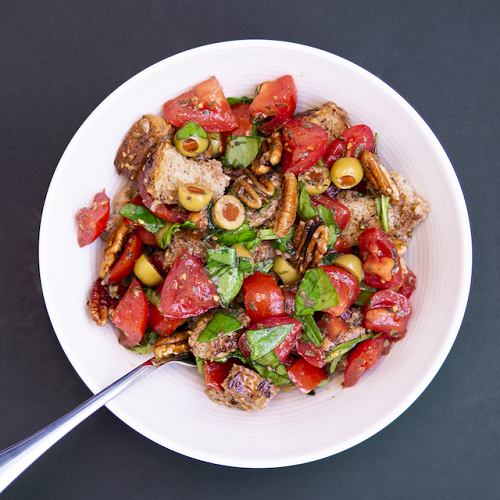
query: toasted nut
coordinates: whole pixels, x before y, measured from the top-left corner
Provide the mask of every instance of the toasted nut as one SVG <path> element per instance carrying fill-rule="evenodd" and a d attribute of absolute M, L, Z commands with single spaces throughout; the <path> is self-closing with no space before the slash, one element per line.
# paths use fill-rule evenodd
<path fill-rule="evenodd" d="M 262 201 L 255 190 L 246 179 L 240 179 L 237 184 L 238 188 L 238 196 L 241 201 L 246 205 L 251 208 L 258 209 L 262 207 Z"/>
<path fill-rule="evenodd" d="M 315 218 L 307 221 L 308 222 L 301 221 L 296 231 L 293 242 L 297 250 L 294 258 L 297 260 L 297 270 L 304 275 L 308 268 L 322 261 L 324 255 L 327 251 L 327 246 L 329 238 L 329 228 L 321 222 L 319 218 Z"/>
<path fill-rule="evenodd" d="M 390 197 L 391 203 L 393 205 L 398 205 L 400 200 L 399 191 L 395 183 L 390 176 L 390 174 L 380 161 L 380 159 L 368 151 L 363 151 L 360 158 L 365 174 L 369 182 L 371 183 L 375 190 L 380 190 L 386 196 Z"/>
<path fill-rule="evenodd" d="M 89 307 L 90 315 L 97 325 L 98 326 L 105 326 L 108 322 L 108 309 L 105 304 L 101 303 L 101 293 L 99 293 L 103 290 L 103 286 L 99 286 L 98 280 L 93 285 L 91 291 L 89 303 Z"/>
<path fill-rule="evenodd" d="M 154 351 L 154 357 L 158 359 L 165 358 L 174 355 L 189 351 L 188 336 L 185 332 L 178 332 L 171 335 L 162 337 L 157 340 L 155 344 Z"/>
<path fill-rule="evenodd" d="M 283 199 L 281 204 L 277 211 L 274 229 L 275 234 L 280 238 L 285 237 L 288 233 L 289 230 L 295 221 L 298 203 L 297 183 L 297 179 L 293 173 L 288 172 L 284 175 L 283 188 Z"/>
<path fill-rule="evenodd" d="M 99 278 L 104 279 L 107 273 L 111 268 L 115 262 L 117 256 L 125 242 L 128 235 L 131 231 L 131 227 L 126 225 L 123 222 L 114 233 L 109 238 L 104 249 L 103 258 Z"/>

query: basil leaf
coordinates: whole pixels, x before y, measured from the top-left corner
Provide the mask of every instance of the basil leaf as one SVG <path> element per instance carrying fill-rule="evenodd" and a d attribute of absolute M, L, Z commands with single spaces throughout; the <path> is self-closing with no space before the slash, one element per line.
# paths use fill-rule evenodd
<path fill-rule="evenodd" d="M 390 198 L 382 194 L 381 197 L 375 199 L 376 213 L 380 220 L 382 228 L 385 232 L 389 232 L 389 219 L 388 221 L 389 204 Z"/>
<path fill-rule="evenodd" d="M 228 97 L 227 100 L 230 106 L 234 105 L 235 104 L 245 103 L 250 104 L 253 102 L 253 98 L 249 98 L 244 96 L 239 98 L 232 97 Z"/>
<path fill-rule="evenodd" d="M 247 248 L 251 248 L 255 242 L 259 243 L 260 241 L 255 231 L 250 228 L 250 224 L 245 221 L 238 229 L 234 230 L 223 230 L 217 235 L 219 243 L 229 247 L 233 246 L 235 244 L 239 243 Z"/>
<path fill-rule="evenodd" d="M 145 334 L 142 339 L 138 345 L 132 347 L 128 347 L 129 350 L 134 351 L 141 354 L 146 354 L 152 351 L 156 342 L 159 337 L 155 332 L 151 331 L 151 332 Z"/>
<path fill-rule="evenodd" d="M 275 352 L 271 350 L 271 351 L 253 362 L 252 366 L 262 377 L 270 379 L 275 385 L 292 385 L 287 373 L 286 369 L 279 359 Z"/>
<path fill-rule="evenodd" d="M 297 215 L 303 220 L 308 220 L 317 216 L 318 214 L 316 210 L 312 204 L 310 197 L 306 190 L 305 185 L 301 180 L 298 184 L 299 195 L 297 211 Z"/>
<path fill-rule="evenodd" d="M 296 231 L 296 226 L 292 226 L 286 236 L 282 238 L 278 238 L 275 233 L 273 229 L 268 229 L 260 230 L 256 235 L 262 240 L 274 240 L 272 244 L 273 248 L 278 249 L 284 253 L 293 254 L 295 253 L 295 248 L 288 246 L 293 239 Z"/>
<path fill-rule="evenodd" d="M 234 299 L 241 289 L 245 275 L 238 267 L 224 266 L 223 270 L 217 275 L 211 278 L 216 286 L 218 294 L 220 298 L 220 302 L 223 307 L 227 307 L 232 300 Z"/>
<path fill-rule="evenodd" d="M 200 342 L 209 342 L 223 336 L 227 335 L 241 328 L 242 324 L 234 318 L 228 315 L 218 312 L 217 312 L 201 333 L 197 340 Z"/>
<path fill-rule="evenodd" d="M 196 356 L 195 355 L 196 364 L 198 371 L 200 375 L 204 375 L 204 359 L 200 357 Z"/>
<path fill-rule="evenodd" d="M 371 295 L 377 291 L 377 290 L 378 289 L 367 286 L 364 282 L 360 282 L 359 286 L 360 288 L 360 295 L 355 303 L 356 305 L 360 306 L 364 306 L 366 302 L 370 296 Z"/>
<path fill-rule="evenodd" d="M 337 223 L 335 222 L 335 218 L 333 213 L 325 207 L 319 204 L 318 208 L 318 212 L 325 225 L 329 228 L 329 240 L 327 246 L 328 250 L 331 250 L 334 246 L 338 236 L 341 234 L 341 230 Z"/>
<path fill-rule="evenodd" d="M 196 229 L 196 224 L 189 220 L 183 223 L 175 223 L 163 233 L 161 241 L 161 248 L 165 249 L 170 242 L 173 234 L 179 229 L 183 227 L 187 227 L 192 229 Z"/>
<path fill-rule="evenodd" d="M 313 268 L 306 271 L 295 298 L 295 313 L 300 316 L 313 314 L 316 311 L 321 311 L 339 305 L 339 300 L 338 295 L 329 278 L 325 271 L 320 268 Z"/>
<path fill-rule="evenodd" d="M 325 255 L 322 260 L 321 263 L 321 265 L 325 266 L 329 265 L 333 265 L 334 262 L 337 257 L 338 257 L 339 253 L 339 252 L 334 251 L 326 254 Z"/>
<path fill-rule="evenodd" d="M 240 360 L 245 364 L 247 364 L 247 360 L 246 359 L 243 355 L 240 349 L 236 349 L 236 350 L 229 353 L 225 356 L 226 357 L 216 359 L 213 361 L 224 363 L 230 359 L 231 358 L 236 358 Z"/>
<path fill-rule="evenodd" d="M 164 227 L 165 221 L 155 215 L 145 207 L 129 203 L 125 205 L 120 211 L 120 215 L 121 215 L 139 224 L 152 233 L 155 234 Z"/>
<path fill-rule="evenodd" d="M 259 152 L 263 138 L 258 136 L 227 136 L 226 150 L 220 161 L 225 165 L 223 166 L 235 168 L 245 168 L 250 165 Z"/>
<path fill-rule="evenodd" d="M 149 302 L 153 305 L 158 307 L 160 305 L 161 301 L 161 295 L 155 291 L 151 288 L 147 287 L 146 289 L 145 287 L 145 294 L 148 301 Z"/>
<path fill-rule="evenodd" d="M 293 328 L 293 324 L 278 325 L 273 327 L 267 327 L 259 328 L 259 324 L 255 324 L 251 329 L 246 332 L 251 353 L 251 359 L 253 360 L 257 359 L 271 351 L 284 340 Z"/>
<path fill-rule="evenodd" d="M 206 130 L 200 125 L 193 121 L 189 121 L 182 126 L 178 131 L 175 137 L 178 140 L 184 140 L 188 139 L 192 137 L 199 137 L 204 139 L 208 139 L 208 135 Z"/>
<path fill-rule="evenodd" d="M 304 331 L 308 338 L 312 341 L 315 346 L 318 346 L 322 344 L 323 338 L 321 334 L 320 330 L 317 324 L 312 315 L 302 315 L 300 316 L 293 316 L 297 319 L 303 324 Z"/>
<path fill-rule="evenodd" d="M 221 246 L 215 249 L 209 249 L 207 252 L 207 262 L 214 261 L 225 265 L 234 266 L 237 264 L 237 256 L 235 248 L 230 248 L 223 246 Z"/>
<path fill-rule="evenodd" d="M 254 271 L 257 271 L 267 275 L 272 268 L 274 264 L 274 260 L 270 259 L 264 261 L 260 262 L 255 262 L 254 267 Z"/>

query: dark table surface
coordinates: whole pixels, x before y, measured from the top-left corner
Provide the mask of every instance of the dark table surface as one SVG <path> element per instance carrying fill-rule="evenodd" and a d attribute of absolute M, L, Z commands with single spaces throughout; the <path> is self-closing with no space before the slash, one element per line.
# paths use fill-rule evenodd
<path fill-rule="evenodd" d="M 500 232 L 496 149 L 500 135 L 498 112 L 500 72 L 498 63 L 500 4 L 495 0 L 472 2 L 461 0 L 406 2 L 343 2 L 329 1 L 247 2 L 97 1 L 30 0 L 0 3 L 0 164 L 2 171 L 0 262 L 0 450 L 56 420 L 91 395 L 67 359 L 53 331 L 43 302 L 38 267 L 38 236 L 40 217 L 48 185 L 63 151 L 84 120 L 108 94 L 139 71 L 164 58 L 193 47 L 231 39 L 264 38 L 297 42 L 327 50 L 362 66 L 392 86 L 421 114 L 441 141 L 457 172 L 468 204 L 474 241 L 474 273 L 468 308 L 458 337 L 440 372 L 416 402 L 393 423 L 367 441 L 336 456 L 305 465 L 273 470 L 233 469 L 199 462 L 163 448 L 130 429 L 104 407 L 55 445 L 6 489 L 1 498 L 21 499 L 158 498 L 326 498 L 389 499 L 500 498 L 499 375 L 497 330 Z"/>

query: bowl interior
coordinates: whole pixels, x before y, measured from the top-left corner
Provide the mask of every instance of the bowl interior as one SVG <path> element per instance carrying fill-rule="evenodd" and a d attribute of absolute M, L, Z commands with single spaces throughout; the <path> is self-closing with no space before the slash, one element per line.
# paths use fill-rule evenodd
<path fill-rule="evenodd" d="M 251 96 L 257 84 L 288 73 L 294 76 L 298 90 L 300 110 L 332 100 L 348 111 L 352 124 L 366 123 L 379 135 L 379 153 L 386 166 L 403 174 L 430 204 L 431 212 L 426 222 L 416 229 L 407 256 L 408 266 L 417 274 L 418 286 L 412 300 L 414 313 L 405 339 L 352 389 L 344 390 L 339 386 L 343 376 L 335 375 L 328 386 L 319 390 L 314 397 L 305 397 L 297 391 L 278 394 L 264 413 L 234 411 L 212 403 L 204 394 L 204 380 L 193 367 L 172 364 L 161 368 L 110 402 L 107 407 L 134 429 L 163 446 L 183 454 L 212 463 L 244 467 L 272 467 L 299 464 L 333 455 L 357 444 L 382 429 L 404 411 L 428 385 L 448 354 L 461 324 L 469 292 L 472 256 L 468 215 L 459 183 L 447 156 L 430 129 L 406 101 L 377 78 L 352 63 L 317 49 L 284 42 L 240 41 L 200 47 L 159 62 L 122 85 L 94 111 L 74 136 L 56 169 L 44 206 L 40 237 L 40 268 L 43 291 L 52 324 L 67 356 L 82 379 L 96 393 L 143 361 L 143 357 L 120 347 L 114 327 L 99 328 L 90 320 L 86 306 L 91 285 L 97 276 L 104 243 L 100 241 L 82 249 L 77 246 L 76 210 L 90 204 L 95 193 L 104 189 L 111 198 L 126 181 L 115 173 L 113 162 L 117 148 L 132 123 L 145 113 L 161 114 L 162 103 L 215 74 L 228 97 Z M 242 428 L 251 438 L 234 447 L 234 439 L 220 439 L 214 430 L 224 421 L 224 436 L 240 436 Z M 173 433 L 163 422 L 182 422 L 182 431 Z M 306 433 L 294 432 L 298 422 L 309 427 Z M 322 423 L 336 421 L 335 432 Z"/>

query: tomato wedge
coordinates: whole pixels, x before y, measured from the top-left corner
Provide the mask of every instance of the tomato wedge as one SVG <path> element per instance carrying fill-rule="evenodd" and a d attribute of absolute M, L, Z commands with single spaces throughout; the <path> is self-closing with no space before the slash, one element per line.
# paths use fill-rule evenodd
<path fill-rule="evenodd" d="M 416 287 L 416 276 L 411 270 L 407 269 L 407 273 L 404 274 L 403 279 L 401 286 L 398 291 L 402 295 L 409 299 L 413 293 Z"/>
<path fill-rule="evenodd" d="M 116 327 L 120 329 L 123 334 L 120 339 L 120 343 L 127 347 L 132 347 L 140 343 L 145 332 L 148 318 L 148 305 L 146 297 L 139 282 L 134 279 L 131 282 L 127 291 L 117 306 L 114 314 L 112 320 Z"/>
<path fill-rule="evenodd" d="M 314 366 L 321 368 L 325 365 L 325 353 L 324 349 L 319 346 L 316 346 L 311 342 L 306 343 L 298 341 L 296 345 L 297 353 L 309 363 Z"/>
<path fill-rule="evenodd" d="M 376 366 L 382 354 L 387 354 L 391 346 L 391 342 L 384 334 L 374 339 L 369 339 L 357 345 L 349 357 L 344 374 L 344 380 L 343 384 L 344 388 L 354 386 L 364 372 Z"/>
<path fill-rule="evenodd" d="M 336 241 L 334 245 L 334 250 L 342 254 L 352 254 L 353 252 L 352 247 L 349 245 L 347 243 L 341 236 L 338 236 Z"/>
<path fill-rule="evenodd" d="M 318 205 L 322 205 L 328 209 L 334 214 L 335 221 L 342 231 L 345 228 L 350 219 L 350 211 L 348 207 L 337 201 L 325 195 L 321 195 L 317 196 L 311 196 L 311 202 L 316 209 Z"/>
<path fill-rule="evenodd" d="M 78 224 L 78 243 L 81 248 L 91 243 L 97 239 L 106 227 L 110 211 L 110 199 L 103 191 L 96 194 L 93 200 L 92 208 L 83 208 L 78 211 L 76 215 L 76 219 Z"/>
<path fill-rule="evenodd" d="M 139 237 L 135 234 L 131 234 L 128 239 L 124 250 L 121 256 L 118 260 L 108 272 L 104 279 L 105 283 L 115 283 L 119 282 L 131 274 L 135 263 L 142 253 L 142 243 Z"/>
<path fill-rule="evenodd" d="M 275 80 L 266 82 L 261 84 L 257 95 L 250 106 L 250 112 L 256 121 L 267 120 L 259 126 L 260 133 L 264 135 L 270 135 L 277 131 L 293 114 L 296 108 L 297 102 L 297 91 L 293 77 L 289 75 L 285 75 Z"/>
<path fill-rule="evenodd" d="M 237 125 L 237 121 L 229 105 L 218 80 L 214 77 L 211 77 L 190 90 L 166 102 L 163 107 L 166 121 L 179 128 L 189 121 L 193 121 L 199 124 L 209 132 L 221 132 L 233 130 Z"/>
<path fill-rule="evenodd" d="M 317 124 L 297 119 L 289 119 L 283 127 L 283 133 L 284 147 L 282 157 L 282 174 L 289 172 L 298 175 L 304 172 L 317 163 L 317 162 L 323 155 L 328 144 L 328 134 L 326 130 Z"/>
<path fill-rule="evenodd" d="M 340 343 L 342 337 L 348 330 L 348 325 L 342 318 L 335 316 L 331 314 L 327 314 L 325 319 L 322 319 L 317 322 L 318 327 L 319 327 L 322 334 L 326 336 L 330 340 L 335 343 Z"/>
<path fill-rule="evenodd" d="M 335 266 L 319 266 L 325 271 L 338 294 L 339 298 L 339 304 L 324 311 L 324 312 L 338 316 L 339 316 L 346 312 L 349 308 L 358 298 L 360 294 L 360 289 L 357 281 L 350 272 L 342 268 Z"/>
<path fill-rule="evenodd" d="M 218 305 L 218 297 L 216 288 L 203 266 L 203 262 L 199 257 L 192 255 L 187 250 L 183 250 L 174 261 L 168 274 L 165 279 L 161 295 L 161 308 L 165 318 L 183 319 L 199 315 Z"/>
<path fill-rule="evenodd" d="M 221 151 L 223 154 L 226 148 L 227 138 L 228 135 L 237 136 L 251 136 L 253 129 L 253 120 L 251 112 L 249 103 L 237 103 L 230 106 L 237 121 L 237 127 L 229 132 L 222 132 L 221 137 L 222 147 Z"/>
<path fill-rule="evenodd" d="M 361 233 L 358 240 L 359 249 L 364 271 L 364 281 L 368 286 L 380 289 L 385 289 L 393 287 L 399 287 L 402 282 L 402 270 L 399 255 L 393 243 L 387 234 L 382 230 L 375 228 L 369 228 Z"/>
<path fill-rule="evenodd" d="M 300 358 L 297 362 L 292 365 L 287 371 L 289 378 L 297 387 L 301 392 L 306 394 L 310 392 L 328 377 L 327 372 L 322 368 L 309 364 L 304 358 Z"/>
<path fill-rule="evenodd" d="M 156 333 L 161 336 L 167 336 L 173 333 L 184 321 L 184 319 L 177 319 L 165 318 L 158 308 L 158 307 L 148 301 L 148 322 L 152 330 Z M 161 294 L 163 287 L 163 283 L 154 289 L 156 293 Z"/>
<path fill-rule="evenodd" d="M 405 334 L 408 321 L 412 314 L 411 302 L 403 295 L 390 290 L 382 290 L 371 295 L 364 306 L 364 326 L 366 329 L 387 334 L 391 336 L 395 340 L 401 339 Z"/>
<path fill-rule="evenodd" d="M 252 324 L 271 317 L 279 317 L 286 316 L 283 295 L 274 277 L 256 271 L 254 274 L 249 276 L 244 280 L 242 288 L 244 295 L 244 300 L 246 312 L 250 319 Z"/>
<path fill-rule="evenodd" d="M 364 150 L 373 152 L 375 148 L 375 138 L 371 129 L 365 125 L 356 125 L 348 129 L 338 138 L 333 141 L 324 152 L 323 159 L 327 168 L 330 168 L 336 160 L 342 157 L 354 157 L 358 158 Z"/>
<path fill-rule="evenodd" d="M 206 360 L 204 360 L 204 364 L 203 369 L 206 379 L 207 386 L 219 391 L 223 390 L 222 384 L 229 374 L 233 366 L 236 362 L 236 360 L 231 358 L 225 362 L 221 362 Z"/>

